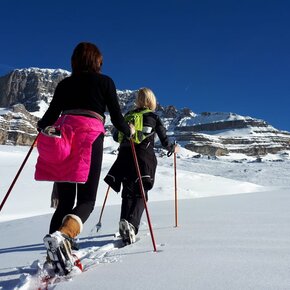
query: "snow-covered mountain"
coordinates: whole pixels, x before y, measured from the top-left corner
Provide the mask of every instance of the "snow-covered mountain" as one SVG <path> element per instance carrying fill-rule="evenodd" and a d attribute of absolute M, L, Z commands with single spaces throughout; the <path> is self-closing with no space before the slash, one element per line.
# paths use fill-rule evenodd
<path fill-rule="evenodd" d="M 172 106 L 164 106 L 158 104 L 157 112 L 161 117 L 168 131 L 169 135 L 185 148 L 203 155 L 214 156 L 226 155 L 230 153 L 240 153 L 258 157 L 270 153 L 277 154 L 275 153 L 290 149 L 290 133 L 285 131 L 279 131 L 263 120 L 247 116 L 241 116 L 234 113 L 216 112 L 205 112 L 197 114 L 188 108 L 178 109 Z M 9 144 L 30 145 L 37 132 L 35 126 L 38 118 L 42 116 L 50 103 L 55 87 L 60 80 L 68 76 L 70 72 L 60 69 L 51 69 L 30 68 L 26 69 L 18 69 L 13 71 L 7 75 L 0 78 L 0 114 L 0 144 Z M 132 108 L 137 91 L 127 90 L 123 91 L 117 90 L 118 96 L 123 113 Z M 111 122 L 108 115 L 106 123 L 108 135 L 110 135 Z"/>

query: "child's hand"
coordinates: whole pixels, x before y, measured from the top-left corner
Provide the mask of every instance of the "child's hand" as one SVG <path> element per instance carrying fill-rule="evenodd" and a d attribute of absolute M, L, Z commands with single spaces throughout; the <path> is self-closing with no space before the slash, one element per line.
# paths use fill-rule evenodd
<path fill-rule="evenodd" d="M 180 148 L 177 143 L 176 145 L 175 143 L 174 148 L 174 153 L 178 153 L 180 149 Z"/>
<path fill-rule="evenodd" d="M 129 125 L 130 129 L 131 137 L 135 132 L 135 126 L 134 125 L 130 123 Z"/>

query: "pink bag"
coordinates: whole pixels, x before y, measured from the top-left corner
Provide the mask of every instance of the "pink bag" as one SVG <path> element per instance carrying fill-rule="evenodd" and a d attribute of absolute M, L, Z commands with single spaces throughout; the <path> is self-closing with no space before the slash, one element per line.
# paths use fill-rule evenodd
<path fill-rule="evenodd" d="M 37 147 L 39 155 L 37 160 L 35 174 L 35 180 L 65 182 L 85 183 L 88 178 L 90 168 L 91 160 L 92 144 L 100 134 L 104 133 L 105 131 L 103 123 L 99 119 L 84 116 L 72 115 L 62 115 L 53 126 L 47 127 L 38 137 Z"/>
<path fill-rule="evenodd" d="M 45 130 L 40 133 L 38 138 L 37 145 L 38 152 L 40 157 L 44 160 L 51 163 L 58 163 L 64 161 L 70 154 L 72 141 L 74 134 L 73 128 L 68 124 L 63 124 L 63 121 L 62 124 L 53 126 L 46 127 Z"/>

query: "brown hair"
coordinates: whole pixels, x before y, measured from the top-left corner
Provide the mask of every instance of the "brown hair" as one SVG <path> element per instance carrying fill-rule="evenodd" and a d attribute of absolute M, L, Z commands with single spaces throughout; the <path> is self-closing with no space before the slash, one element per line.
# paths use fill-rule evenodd
<path fill-rule="evenodd" d="M 92 72 L 99 73 L 101 69 L 103 58 L 101 53 L 97 46 L 91 43 L 87 42 L 80 42 L 75 48 L 72 55 L 71 60 L 72 73 L 77 74 L 83 72 Z"/>
<path fill-rule="evenodd" d="M 156 109 L 156 98 L 154 94 L 151 89 L 147 88 L 142 88 L 138 90 L 137 99 L 136 97 L 135 104 L 136 108 L 147 108 L 153 111 Z"/>

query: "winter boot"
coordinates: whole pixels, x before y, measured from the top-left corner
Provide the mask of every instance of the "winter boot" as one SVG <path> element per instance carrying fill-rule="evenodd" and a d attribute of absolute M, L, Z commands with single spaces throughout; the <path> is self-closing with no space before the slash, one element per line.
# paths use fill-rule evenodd
<path fill-rule="evenodd" d="M 126 220 L 125 219 L 121 219 L 119 223 L 119 232 L 122 238 L 124 243 L 127 244 L 131 244 L 136 242 L 136 240 L 135 229 L 133 225 Z"/>
<path fill-rule="evenodd" d="M 46 235 L 43 240 L 46 247 L 48 256 L 55 268 L 55 272 L 56 272 L 60 275 L 66 275 L 71 272 L 76 263 L 76 259 L 72 252 L 71 243 L 71 239 L 75 238 L 82 230 L 82 222 L 78 216 L 74 215 L 68 215 L 64 217 L 63 222 L 59 230 L 51 234 Z"/>
<path fill-rule="evenodd" d="M 67 236 L 72 239 L 73 239 L 81 232 L 83 228 L 83 224 L 81 220 L 77 215 L 69 214 L 70 215 L 66 215 L 63 219 L 62 224 L 59 230 L 61 233 Z"/>

